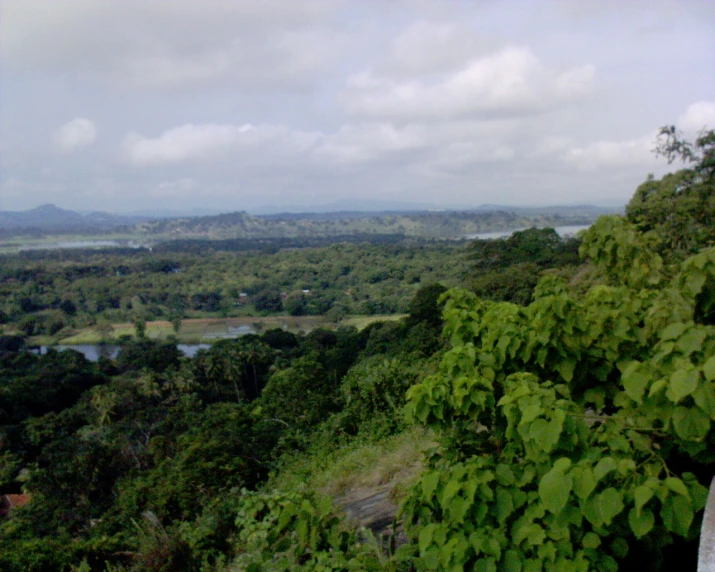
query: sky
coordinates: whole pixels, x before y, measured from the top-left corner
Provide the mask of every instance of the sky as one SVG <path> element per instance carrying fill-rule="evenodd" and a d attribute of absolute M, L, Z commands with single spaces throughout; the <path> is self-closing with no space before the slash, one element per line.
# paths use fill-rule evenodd
<path fill-rule="evenodd" d="M 659 126 L 673 123 L 690 139 L 705 127 L 715 128 L 715 3 L 711 0 L 508 0 L 0 0 L 0 210 L 23 210 L 50 202 L 67 209 L 127 212 L 150 209 L 197 210 L 307 210 L 319 206 L 419 204 L 441 209 L 488 204 L 523 206 L 567 204 L 623 205 L 650 172 L 658 176 L 675 168 L 652 154 Z"/>

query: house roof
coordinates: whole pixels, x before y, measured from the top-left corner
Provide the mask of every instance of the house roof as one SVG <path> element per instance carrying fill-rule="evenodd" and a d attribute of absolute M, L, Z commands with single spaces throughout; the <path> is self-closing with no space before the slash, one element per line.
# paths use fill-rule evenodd
<path fill-rule="evenodd" d="M 12 508 L 21 507 L 25 505 L 30 502 L 31 496 L 28 494 L 7 494 L 0 497 L 0 508 L 5 508 L 7 509 Z"/>

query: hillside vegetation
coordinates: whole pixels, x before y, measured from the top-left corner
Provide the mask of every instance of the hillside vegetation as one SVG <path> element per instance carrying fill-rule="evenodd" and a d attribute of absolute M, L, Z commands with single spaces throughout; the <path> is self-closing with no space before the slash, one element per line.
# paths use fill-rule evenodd
<path fill-rule="evenodd" d="M 614 211 L 590 206 L 578 206 L 530 208 L 490 207 L 474 211 L 439 211 L 352 212 L 261 215 L 251 215 L 244 212 L 233 212 L 220 215 L 154 219 L 144 216 L 125 216 L 99 212 L 83 215 L 51 205 L 46 205 L 29 211 L 19 212 L 0 212 L 0 248 L 9 249 L 32 245 L 45 245 L 63 241 L 63 237 L 77 241 L 86 238 L 94 240 L 111 240 L 123 244 L 138 243 L 155 245 L 166 242 L 197 239 L 212 240 L 266 240 L 275 239 L 307 241 L 325 239 L 354 241 L 356 236 L 362 239 L 378 236 L 457 239 L 484 232 L 504 231 L 535 226 L 540 228 L 568 225 L 588 225 L 601 214 Z"/>
<path fill-rule="evenodd" d="M 239 212 L 205 217 L 154 221 L 141 224 L 136 227 L 138 233 L 147 237 L 158 236 L 165 238 L 203 238 L 218 239 L 243 238 L 325 237 L 358 234 L 393 234 L 424 238 L 463 238 L 471 234 L 529 227 L 549 227 L 572 224 L 590 224 L 594 219 L 593 213 L 577 211 L 566 215 L 549 213 L 525 215 L 502 211 L 481 212 L 453 211 L 449 212 L 428 212 L 374 216 L 366 214 L 360 217 L 330 218 L 302 217 L 298 215 L 261 217 Z"/>

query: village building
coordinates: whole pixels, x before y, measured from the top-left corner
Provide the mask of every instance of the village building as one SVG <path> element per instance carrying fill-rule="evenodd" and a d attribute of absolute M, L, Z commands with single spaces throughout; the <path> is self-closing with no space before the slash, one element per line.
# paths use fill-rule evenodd
<path fill-rule="evenodd" d="M 31 497 L 27 494 L 6 494 L 0 497 L 0 518 L 6 518 L 10 516 L 12 509 L 21 507 L 29 503 Z"/>

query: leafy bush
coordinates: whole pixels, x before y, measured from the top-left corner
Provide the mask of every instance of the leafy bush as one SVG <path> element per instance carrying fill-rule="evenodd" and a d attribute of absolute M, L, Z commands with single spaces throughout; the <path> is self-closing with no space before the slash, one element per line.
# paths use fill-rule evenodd
<path fill-rule="evenodd" d="M 345 525 L 333 508 L 329 498 L 315 496 L 308 493 L 292 492 L 252 493 L 245 490 L 243 505 L 236 518 L 237 536 L 239 554 L 231 570 L 244 570 L 248 572 L 312 570 L 327 572 L 331 571 L 354 570 L 373 571 L 382 570 L 380 548 L 374 543 L 361 543 L 355 530 Z"/>
<path fill-rule="evenodd" d="M 711 476 L 715 447 L 715 328 L 695 321 L 702 289 L 715 278 L 715 249 L 706 249 L 683 264 L 678 274 L 669 277 L 659 256 L 648 249 L 647 240 L 618 216 L 601 219 L 586 235 L 581 249 L 607 274 L 611 285 L 595 285 L 582 297 L 574 297 L 563 280 L 549 275 L 540 281 L 530 306 L 486 302 L 463 290 L 449 291 L 444 314 L 452 348 L 443 358 L 439 373 L 408 390 L 408 416 L 441 432 L 444 443 L 404 507 L 407 526 L 418 547 L 417 569 L 445 570 L 463 567 L 478 570 L 610 570 L 655 567 L 663 558 L 665 546 L 696 538 Z M 694 556 L 676 553 L 679 567 Z"/>

